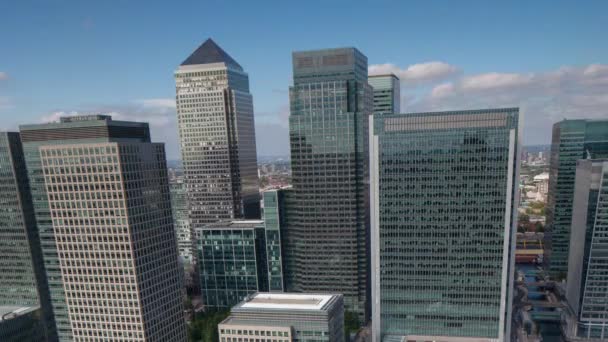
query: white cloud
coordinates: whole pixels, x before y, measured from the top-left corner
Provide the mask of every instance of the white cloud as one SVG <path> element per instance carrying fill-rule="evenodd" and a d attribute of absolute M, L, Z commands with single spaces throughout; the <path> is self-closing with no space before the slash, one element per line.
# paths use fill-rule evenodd
<path fill-rule="evenodd" d="M 521 86 L 524 86 L 532 81 L 532 76 L 512 73 L 488 73 L 471 76 L 463 77 L 460 84 L 463 89 L 477 90 L 496 89 L 502 89 Z"/>
<path fill-rule="evenodd" d="M 0 96 L 0 111 L 2 111 L 8 109 L 13 108 L 13 105 L 10 98 L 5 96 Z"/>
<path fill-rule="evenodd" d="M 136 100 L 126 104 L 104 105 L 85 105 L 63 110 L 57 110 L 49 113 L 41 117 L 40 122 L 56 122 L 63 116 L 98 114 L 110 115 L 115 120 L 146 122 L 150 123 L 150 128 L 153 141 L 164 142 L 166 145 L 167 154 L 170 159 L 178 158 L 179 153 L 178 136 L 176 120 L 175 99 L 154 98 L 156 99 L 144 99 Z"/>
<path fill-rule="evenodd" d="M 41 117 L 40 120 L 41 123 L 48 123 L 57 122 L 59 121 L 61 117 L 74 116 L 78 115 L 80 114 L 76 111 L 64 112 L 66 111 L 55 111 Z"/>
<path fill-rule="evenodd" d="M 148 108 L 153 108 L 175 110 L 176 106 L 176 104 L 175 99 L 171 98 L 155 98 L 153 99 L 143 99 L 135 101 L 137 103 L 141 104 L 143 107 Z"/>
<path fill-rule="evenodd" d="M 5 72 L 0 71 L 0 81 L 3 80 L 7 80 L 9 76 L 7 76 L 9 75 Z"/>
<path fill-rule="evenodd" d="M 449 82 L 448 83 L 444 83 L 436 86 L 432 89 L 431 94 L 432 98 L 438 98 L 450 95 L 454 90 L 454 86 L 453 83 Z"/>
<path fill-rule="evenodd" d="M 438 61 L 432 61 L 430 62 L 421 63 L 411 65 L 404 69 L 402 69 L 396 65 L 390 63 L 373 65 L 369 66 L 369 75 L 389 74 L 392 73 L 399 77 L 403 85 L 412 85 L 436 81 L 445 79 L 458 73 L 459 69 L 456 67 L 446 63 Z"/>
<path fill-rule="evenodd" d="M 551 71 L 527 73 L 505 73 L 493 72 L 461 76 L 451 81 L 439 84 L 415 97 L 410 97 L 402 106 L 404 112 L 436 110 L 447 110 L 520 106 L 524 114 L 524 144 L 549 143 L 552 124 L 565 118 L 608 118 L 608 64 L 593 64 L 578 67 L 564 66 Z M 412 89 L 413 93 L 420 89 Z M 404 95 L 408 96 L 407 89 Z"/>

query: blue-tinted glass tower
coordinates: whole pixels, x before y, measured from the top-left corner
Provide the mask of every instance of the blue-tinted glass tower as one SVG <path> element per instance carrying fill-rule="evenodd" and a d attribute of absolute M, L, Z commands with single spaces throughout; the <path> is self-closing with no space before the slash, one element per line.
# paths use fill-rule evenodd
<path fill-rule="evenodd" d="M 370 123 L 370 156 L 372 308 L 373 337 L 375 341 L 469 341 L 473 342 L 510 341 L 510 325 L 516 215 L 518 148 L 518 108 L 447 112 L 400 114 L 375 114 Z"/>
<path fill-rule="evenodd" d="M 343 293 L 346 310 L 358 313 L 362 320 L 366 316 L 368 283 L 367 260 L 368 225 L 367 178 L 367 133 L 368 117 L 372 111 L 372 89 L 367 80 L 367 58 L 356 48 L 340 48 L 293 53 L 293 85 L 290 89 L 290 135 L 293 193 L 293 207 L 289 207 L 286 243 L 290 250 L 287 270 L 289 291 Z"/>
<path fill-rule="evenodd" d="M 546 211 L 547 217 L 547 223 L 545 235 L 545 250 L 544 261 L 549 271 L 560 278 L 565 278 L 568 272 L 568 263 L 574 189 L 576 164 L 579 159 L 590 159 L 608 158 L 608 120 L 564 120 L 554 124 L 553 129 L 550 162 L 550 171 L 548 195 Z"/>

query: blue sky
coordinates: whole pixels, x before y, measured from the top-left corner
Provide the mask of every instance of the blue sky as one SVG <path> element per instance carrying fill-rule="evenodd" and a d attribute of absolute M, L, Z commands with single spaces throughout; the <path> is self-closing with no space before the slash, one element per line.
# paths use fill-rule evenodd
<path fill-rule="evenodd" d="M 548 143 L 551 122 L 566 118 L 608 116 L 608 1 L 515 1 L 507 2 L 467 1 L 160 1 L 2 1 L 0 10 L 0 129 L 15 129 L 19 124 L 51 120 L 62 114 L 106 111 L 124 119 L 151 121 L 154 140 L 166 142 L 170 159 L 178 156 L 175 120 L 173 71 L 206 38 L 211 37 L 244 67 L 249 74 L 255 108 L 259 155 L 287 154 L 289 150 L 287 141 L 288 87 L 291 81 L 291 51 L 354 45 L 368 56 L 371 71 L 392 71 L 402 77 L 403 111 L 456 109 L 498 106 L 522 106 L 525 110 L 524 143 L 529 144 Z"/>

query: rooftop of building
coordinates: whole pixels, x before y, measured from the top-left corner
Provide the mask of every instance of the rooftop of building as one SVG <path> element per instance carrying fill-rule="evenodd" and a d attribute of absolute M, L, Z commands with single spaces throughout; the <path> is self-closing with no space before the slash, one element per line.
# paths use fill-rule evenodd
<path fill-rule="evenodd" d="M 251 229 L 259 227 L 264 225 L 264 220 L 258 220 L 253 219 L 249 220 L 228 220 L 205 224 L 202 228 L 205 229 Z"/>
<path fill-rule="evenodd" d="M 292 185 L 288 185 L 284 186 L 276 186 L 267 188 L 262 191 L 264 192 L 276 192 L 280 191 L 293 190 L 293 189 Z"/>
<path fill-rule="evenodd" d="M 37 310 L 41 307 L 38 306 L 0 306 L 0 322 L 6 320 L 27 314 Z"/>
<path fill-rule="evenodd" d="M 368 75 L 368 78 L 382 78 L 391 77 L 396 79 L 399 80 L 399 77 L 392 73 L 387 73 L 389 74 L 384 74 Z"/>
<path fill-rule="evenodd" d="M 194 65 L 212 64 L 217 63 L 223 63 L 227 65 L 235 68 L 242 71 L 242 67 L 226 52 L 210 38 L 202 44 L 185 60 L 181 64 L 181 66 Z"/>
<path fill-rule="evenodd" d="M 549 173 L 547 172 L 543 172 L 543 173 L 536 175 L 533 179 L 536 181 L 548 180 L 549 178 Z"/>
<path fill-rule="evenodd" d="M 475 115 L 479 114 L 500 113 L 505 113 L 518 112 L 520 107 L 502 107 L 500 108 L 469 109 L 455 110 L 444 111 L 424 112 L 417 112 L 395 113 L 375 113 L 373 116 L 390 118 L 395 117 L 405 117 L 428 116 L 437 116 L 471 114 Z"/>
<path fill-rule="evenodd" d="M 125 121 L 113 120 L 112 119 L 111 115 L 97 114 L 90 114 L 86 115 L 62 116 L 56 121 L 34 124 L 28 124 L 20 125 L 19 128 L 21 131 L 28 130 L 53 129 L 69 127 L 79 127 L 102 126 L 126 126 L 130 127 L 139 126 L 143 126 L 147 127 L 150 125 L 146 122 Z"/>
<path fill-rule="evenodd" d="M 290 293 L 256 293 L 237 305 L 235 308 L 242 309 L 268 309 L 291 310 L 323 310 L 326 304 L 337 295 L 327 294 L 312 294 Z"/>
<path fill-rule="evenodd" d="M 65 123 L 69 122 L 90 121 L 111 121 L 112 119 L 113 118 L 109 115 L 95 114 L 90 115 L 67 116 L 60 117 L 59 122 Z"/>

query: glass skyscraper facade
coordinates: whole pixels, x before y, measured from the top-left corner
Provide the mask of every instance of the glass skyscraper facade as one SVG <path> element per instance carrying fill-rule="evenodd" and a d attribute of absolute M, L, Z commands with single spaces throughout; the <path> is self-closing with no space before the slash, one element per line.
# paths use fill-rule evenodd
<path fill-rule="evenodd" d="M 573 335 L 579 338 L 602 339 L 608 339 L 608 189 L 608 160 L 586 160 L 578 160 L 576 170 L 573 203 L 573 208 L 567 284 L 567 297 L 569 305 L 573 309 L 577 322 Z"/>
<path fill-rule="evenodd" d="M 19 134 L 11 132 L 0 132 L 0 284 L 0 305 L 39 305 L 37 286 L 33 259 L 28 236 L 35 228 L 35 221 L 33 221 L 33 210 L 29 193 L 29 189 Z"/>
<path fill-rule="evenodd" d="M 283 292 L 285 288 L 284 284 L 283 269 L 284 269 L 283 260 L 283 254 L 281 229 L 286 226 L 286 218 L 285 193 L 290 190 L 278 189 L 276 190 L 268 190 L 263 193 L 265 234 L 266 244 L 266 253 L 268 265 L 267 267 L 268 273 L 268 284 L 270 292 Z"/>
<path fill-rule="evenodd" d="M 373 113 L 401 113 L 400 102 L 400 80 L 396 75 L 392 74 L 386 75 L 373 75 L 369 76 L 369 83 L 373 88 Z"/>
<path fill-rule="evenodd" d="M 19 133 L 13 132 L 0 132 L 0 317 L 0 341 L 42 341 L 45 329 L 44 325 L 46 321 L 47 341 L 55 341 L 53 317 L 48 296 L 48 291 L 33 210 L 22 146 Z M 39 306 L 45 306 L 45 317 Z M 25 328 L 29 331 L 19 331 Z"/>
<path fill-rule="evenodd" d="M 370 122 L 370 170 L 371 228 L 372 320 L 374 341 L 463 341 L 478 342 L 509 341 L 516 218 L 518 147 L 518 108 L 446 112 L 401 114 L 375 114 Z"/>
<path fill-rule="evenodd" d="M 550 163 L 549 189 L 546 210 L 547 221 L 545 236 L 545 250 L 544 261 L 548 270 L 556 276 L 565 278 L 568 272 L 568 261 L 574 190 L 575 171 L 577 160 L 591 158 L 591 159 L 608 158 L 608 120 L 565 120 L 554 124 L 553 129 Z"/>
<path fill-rule="evenodd" d="M 175 71 L 177 115 L 185 182 L 188 195 L 190 222 L 195 228 L 207 223 L 240 218 L 260 218 L 256 146 L 254 127 L 253 100 L 249 90 L 249 79 L 243 68 L 213 41 L 209 39 L 190 55 Z"/>
<path fill-rule="evenodd" d="M 257 291 L 268 291 L 268 279 L 264 220 L 243 220 L 241 221 L 222 221 L 208 224 L 195 230 L 201 291 L 204 305 L 210 310 L 227 310 Z"/>
<path fill-rule="evenodd" d="M 293 85 L 290 89 L 290 115 L 289 119 L 293 193 L 293 210 L 289 207 L 288 241 L 290 260 L 287 264 L 289 276 L 288 291 L 338 293 L 344 294 L 345 309 L 358 313 L 362 320 L 366 315 L 368 273 L 367 268 L 368 213 L 367 198 L 367 131 L 368 117 L 372 111 L 372 90 L 367 77 L 367 58 L 355 48 L 340 48 L 293 53 Z"/>

